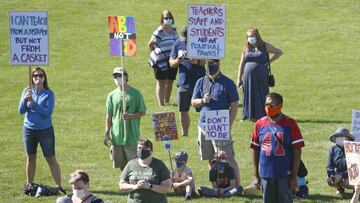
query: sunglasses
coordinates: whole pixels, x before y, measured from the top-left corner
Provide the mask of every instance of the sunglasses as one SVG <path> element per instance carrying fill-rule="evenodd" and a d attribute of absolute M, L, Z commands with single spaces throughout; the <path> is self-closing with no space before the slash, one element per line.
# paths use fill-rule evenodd
<path fill-rule="evenodd" d="M 121 78 L 122 76 L 122 74 L 118 73 L 113 74 L 113 77 L 116 78 Z M 127 74 L 124 74 L 124 76 L 127 76 Z"/>
<path fill-rule="evenodd" d="M 163 19 L 167 20 L 172 19 L 172 17 L 166 17 Z"/>
<path fill-rule="evenodd" d="M 265 103 L 265 106 L 268 107 L 273 108 L 279 105 L 280 104 L 270 103 Z"/>
<path fill-rule="evenodd" d="M 43 78 L 44 76 L 44 74 L 34 74 L 33 77 L 35 78 L 40 77 L 38 78 Z"/>

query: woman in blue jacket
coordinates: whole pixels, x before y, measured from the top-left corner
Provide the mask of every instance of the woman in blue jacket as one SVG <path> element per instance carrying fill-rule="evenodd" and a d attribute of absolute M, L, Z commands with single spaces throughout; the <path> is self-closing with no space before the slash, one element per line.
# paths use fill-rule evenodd
<path fill-rule="evenodd" d="M 54 107 L 54 94 L 48 86 L 46 74 L 42 68 L 38 67 L 32 70 L 32 88 L 25 88 L 22 93 L 18 108 L 19 114 L 25 114 L 23 131 L 23 140 L 27 156 L 26 170 L 27 178 L 27 187 L 32 186 L 34 179 L 36 168 L 36 156 L 38 143 L 40 143 L 43 154 L 46 159 L 56 184 L 56 187 L 62 191 L 61 182 L 61 176 L 60 167 L 55 156 L 55 141 L 54 132 L 52 124 L 52 115 Z"/>

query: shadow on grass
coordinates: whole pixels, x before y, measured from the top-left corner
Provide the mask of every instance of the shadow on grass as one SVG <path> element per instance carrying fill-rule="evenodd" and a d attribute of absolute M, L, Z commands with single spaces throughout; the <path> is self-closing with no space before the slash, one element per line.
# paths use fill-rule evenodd
<path fill-rule="evenodd" d="M 351 122 L 352 121 L 341 121 L 337 120 L 339 121 L 333 120 L 315 120 L 309 119 L 305 120 L 297 119 L 296 122 L 299 123 L 326 123 L 324 124 L 329 123 L 347 123 L 347 124 Z"/>
<path fill-rule="evenodd" d="M 346 193 L 340 196 L 335 196 L 319 194 L 310 194 L 308 198 L 306 199 L 311 200 L 311 202 L 338 202 L 340 200 L 350 200 L 352 198 L 352 194 L 350 193 Z"/>

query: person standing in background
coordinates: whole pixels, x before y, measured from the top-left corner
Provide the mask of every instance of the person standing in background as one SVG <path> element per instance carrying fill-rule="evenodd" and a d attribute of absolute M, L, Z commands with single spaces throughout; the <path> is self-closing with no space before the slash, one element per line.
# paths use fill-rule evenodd
<path fill-rule="evenodd" d="M 170 68 L 169 61 L 169 56 L 173 45 L 178 38 L 177 32 L 175 27 L 173 27 L 175 22 L 172 13 L 168 10 L 164 10 L 161 15 L 160 26 L 155 30 L 148 43 L 148 46 L 151 52 L 150 55 L 149 65 L 153 68 L 155 77 L 157 81 L 156 86 L 156 95 L 159 106 L 163 106 L 169 103 L 170 98 L 172 90 L 172 86 L 175 79 L 176 79 L 177 69 Z"/>

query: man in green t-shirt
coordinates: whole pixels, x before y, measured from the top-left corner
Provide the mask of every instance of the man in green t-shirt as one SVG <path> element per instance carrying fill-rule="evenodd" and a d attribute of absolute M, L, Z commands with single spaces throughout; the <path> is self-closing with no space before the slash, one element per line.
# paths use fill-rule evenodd
<path fill-rule="evenodd" d="M 105 133 L 104 144 L 108 146 L 110 141 L 112 142 L 111 151 L 111 155 L 113 162 L 113 167 L 123 170 L 127 162 L 137 157 L 136 154 L 136 148 L 140 135 L 140 118 L 145 115 L 146 109 L 142 94 L 136 89 L 128 85 L 128 73 L 126 69 L 122 67 L 118 67 L 114 69 L 113 74 L 114 81 L 117 86 L 118 87 L 108 94 L 106 105 L 106 110 Z M 124 105 L 126 109 L 123 109 Z"/>

